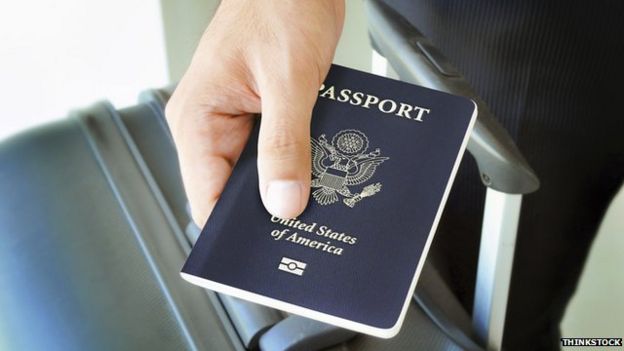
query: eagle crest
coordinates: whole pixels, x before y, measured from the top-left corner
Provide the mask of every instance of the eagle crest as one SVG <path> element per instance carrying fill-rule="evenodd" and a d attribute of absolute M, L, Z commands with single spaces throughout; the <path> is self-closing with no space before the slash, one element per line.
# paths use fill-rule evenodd
<path fill-rule="evenodd" d="M 368 139 L 362 131 L 347 129 L 334 134 L 330 144 L 324 133 L 317 139 L 312 138 L 311 142 L 312 156 L 312 188 L 316 188 L 312 194 L 315 200 L 321 205 L 333 204 L 339 200 L 339 195 L 343 196 L 343 203 L 350 207 L 354 207 L 356 203 L 367 197 L 374 195 L 381 190 L 381 183 L 376 183 L 365 186 L 359 193 L 352 193 L 349 187 L 363 184 L 373 176 L 378 166 L 388 159 L 388 157 L 382 157 L 379 147 L 371 152 L 367 152 L 369 145 Z"/>

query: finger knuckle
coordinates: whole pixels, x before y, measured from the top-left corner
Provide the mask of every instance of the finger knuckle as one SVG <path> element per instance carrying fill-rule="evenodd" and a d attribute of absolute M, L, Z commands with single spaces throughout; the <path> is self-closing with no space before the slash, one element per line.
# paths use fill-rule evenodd
<path fill-rule="evenodd" d="M 297 137 L 290 131 L 283 130 L 275 132 L 260 142 L 260 155 L 266 159 L 277 161 L 297 159 L 303 156 L 309 147 L 308 142 Z"/>
<path fill-rule="evenodd" d="M 166 120 L 169 127 L 171 131 L 175 133 L 177 129 L 180 118 L 182 114 L 182 105 L 180 102 L 178 97 L 174 94 L 166 104 L 164 111 Z"/>
<path fill-rule="evenodd" d="M 199 226 L 203 226 L 210 215 L 218 198 L 218 195 L 213 196 L 209 196 L 205 195 L 199 201 L 195 193 L 195 196 L 189 196 L 190 212 L 191 219 Z M 196 199 L 191 200 L 193 197 Z"/>
<path fill-rule="evenodd" d="M 205 223 L 206 222 L 208 217 L 209 217 L 210 211 L 208 210 L 203 210 L 203 211 L 191 209 L 191 217 L 195 224 L 201 228 Z"/>
<path fill-rule="evenodd" d="M 170 123 L 177 117 L 179 109 L 177 105 L 177 101 L 178 100 L 173 97 L 166 103 L 165 108 L 165 116 L 168 122 Z"/>

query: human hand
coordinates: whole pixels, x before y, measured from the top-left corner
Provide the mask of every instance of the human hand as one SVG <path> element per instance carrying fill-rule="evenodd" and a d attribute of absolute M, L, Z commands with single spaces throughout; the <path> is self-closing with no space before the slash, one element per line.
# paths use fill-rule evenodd
<path fill-rule="evenodd" d="M 292 218 L 300 214 L 308 202 L 311 176 L 310 143 L 310 118 L 319 88 L 329 69 L 344 21 L 344 0 L 223 0 L 220 6 L 203 36 L 188 69 L 166 107 L 166 115 L 178 152 L 182 177 L 194 220 L 200 227 L 204 224 L 218 199 L 249 136 L 257 113 L 262 113 L 258 149 L 259 189 L 263 203 L 270 213 L 281 218 Z"/>

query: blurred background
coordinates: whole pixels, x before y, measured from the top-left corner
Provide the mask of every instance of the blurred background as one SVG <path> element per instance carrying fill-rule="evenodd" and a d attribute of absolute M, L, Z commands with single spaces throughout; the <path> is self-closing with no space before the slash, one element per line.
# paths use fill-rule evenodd
<path fill-rule="evenodd" d="M 0 139 L 31 127 L 65 116 L 69 110 L 81 107 L 102 99 L 108 99 L 118 108 L 134 104 L 139 92 L 147 88 L 161 87 L 177 81 L 184 72 L 199 39 L 219 1 L 213 0 L 158 1 L 132 0 L 111 0 L 104 2 L 88 2 L 76 0 L 60 0 L 52 2 L 42 1 L 14 2 L 0 10 L 0 120 Z M 567 311 L 563 325 L 563 335 L 571 337 L 620 337 L 624 335 L 624 281 L 622 273 L 624 260 L 624 193 L 620 192 L 608 212 L 594 243 L 577 292 Z M 370 72 L 371 50 L 366 31 L 366 21 L 361 1 L 352 0 L 347 2 L 347 18 L 342 38 L 336 54 L 335 63 Z"/>

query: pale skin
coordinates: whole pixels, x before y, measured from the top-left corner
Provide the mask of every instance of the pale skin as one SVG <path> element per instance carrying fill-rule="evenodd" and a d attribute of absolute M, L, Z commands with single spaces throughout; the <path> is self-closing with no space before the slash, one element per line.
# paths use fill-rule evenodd
<path fill-rule="evenodd" d="M 311 173 L 310 130 L 311 113 L 320 87 L 329 69 L 344 22 L 344 0 L 223 0 L 200 42 L 189 67 L 179 84 L 166 108 L 166 115 L 178 151 L 181 171 L 194 222 L 201 226 L 205 223 L 216 203 L 248 138 L 257 115 L 262 114 L 258 147 L 258 187 L 263 204 L 269 213 L 280 218 L 294 218 L 305 209 L 309 198 Z"/>

